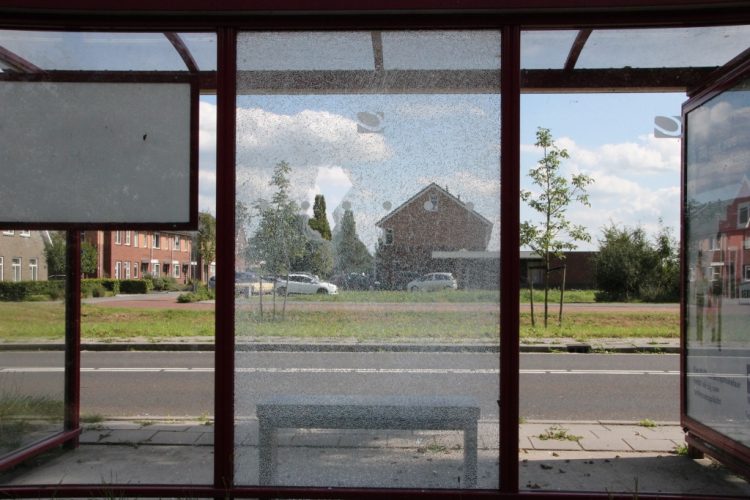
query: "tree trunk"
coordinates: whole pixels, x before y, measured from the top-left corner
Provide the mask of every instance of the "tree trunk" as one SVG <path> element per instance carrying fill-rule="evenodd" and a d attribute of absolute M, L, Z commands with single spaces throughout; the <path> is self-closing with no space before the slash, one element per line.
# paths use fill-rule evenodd
<path fill-rule="evenodd" d="M 560 302 L 558 322 L 558 326 L 560 327 L 562 326 L 563 308 L 564 299 L 564 295 L 566 280 L 566 264 L 563 263 L 562 268 L 563 274 L 562 278 Z"/>
<path fill-rule="evenodd" d="M 549 276 L 550 270 L 549 258 L 548 254 L 545 258 L 545 263 L 544 286 L 544 328 L 546 329 L 548 326 L 548 306 L 549 284 Z"/>
<path fill-rule="evenodd" d="M 527 278 L 529 286 L 530 296 L 531 325 L 533 329 L 535 326 L 534 303 L 533 292 L 534 291 L 533 286 L 533 277 L 532 279 L 533 273 L 532 275 L 527 267 Z"/>

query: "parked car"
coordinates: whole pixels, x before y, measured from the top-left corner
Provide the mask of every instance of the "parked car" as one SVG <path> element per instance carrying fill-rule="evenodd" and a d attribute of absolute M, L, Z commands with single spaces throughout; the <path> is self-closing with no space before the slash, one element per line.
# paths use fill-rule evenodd
<path fill-rule="evenodd" d="M 330 281 L 340 288 L 347 290 L 376 290 L 381 288 L 381 283 L 373 278 L 373 277 L 364 273 L 350 273 L 346 274 L 340 274 L 333 277 Z"/>
<path fill-rule="evenodd" d="M 451 273 L 441 272 L 430 273 L 411 281 L 407 285 L 407 290 L 414 292 L 419 291 L 434 291 L 450 289 L 457 290 L 457 282 Z"/>
<path fill-rule="evenodd" d="M 236 295 L 241 295 L 247 297 L 254 295 L 272 293 L 275 285 L 275 280 L 272 279 L 262 278 L 254 272 L 235 272 L 235 291 Z"/>
<path fill-rule="evenodd" d="M 256 273 L 250 272 L 235 272 L 235 294 L 239 296 L 249 297 L 258 294 L 272 293 L 274 288 L 275 281 L 271 278 L 270 280 L 266 278 L 261 279 Z M 216 282 L 216 276 L 211 276 L 208 281 L 208 287 L 215 290 Z"/>
<path fill-rule="evenodd" d="M 387 283 L 387 288 L 393 290 L 408 290 L 407 286 L 409 282 L 418 278 L 422 275 L 418 272 L 408 271 L 402 271 L 394 274 L 391 278 L 389 283 Z"/>
<path fill-rule="evenodd" d="M 334 284 L 319 280 L 317 276 L 305 273 L 293 273 L 288 275 L 288 281 L 286 276 L 279 277 L 276 283 L 276 292 L 282 295 L 289 294 L 338 294 L 338 287 Z"/>

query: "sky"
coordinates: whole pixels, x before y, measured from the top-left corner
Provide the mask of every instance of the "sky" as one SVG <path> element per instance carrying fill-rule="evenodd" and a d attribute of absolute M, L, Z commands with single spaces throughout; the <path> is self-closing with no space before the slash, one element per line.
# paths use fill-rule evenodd
<path fill-rule="evenodd" d="M 292 197 L 310 215 L 315 194 L 325 194 L 331 226 L 335 225 L 344 207 L 353 210 L 360 237 L 372 251 L 380 233 L 374 223 L 433 181 L 440 185 L 494 223 L 488 250 L 499 250 L 500 205 L 499 130 L 500 97 L 496 95 L 388 95 L 249 96 L 238 99 L 237 197 L 250 206 L 271 198 L 273 190 L 268 184 L 273 167 L 282 159 L 292 166 Z M 563 162 L 561 172 L 567 177 L 584 172 L 595 180 L 588 188 L 591 208 L 570 204 L 568 219 L 587 227 L 593 241 L 579 244 L 581 250 L 596 250 L 604 225 L 642 226 L 653 235 L 661 222 L 678 234 L 680 197 L 680 139 L 654 137 L 655 116 L 679 116 L 684 94 L 531 94 L 522 96 L 522 189 L 538 192 L 528 179 L 528 170 L 536 165 L 543 154 L 534 145 L 537 127 L 549 128 L 558 146 L 567 150 L 571 158 Z M 201 103 L 201 166 L 199 207 L 215 213 L 215 102 L 205 97 Z M 538 216 L 522 203 L 522 220 L 538 221 Z"/>

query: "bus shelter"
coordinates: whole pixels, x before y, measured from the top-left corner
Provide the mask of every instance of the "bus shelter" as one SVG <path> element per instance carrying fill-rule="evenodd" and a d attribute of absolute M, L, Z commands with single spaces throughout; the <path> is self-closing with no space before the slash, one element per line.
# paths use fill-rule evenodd
<path fill-rule="evenodd" d="M 67 281 L 64 321 L 64 415 L 57 423 L 21 440 L 0 459 L 5 470 L 57 448 L 76 449 L 81 431 L 81 236 L 83 231 L 159 231 L 199 229 L 199 159 L 215 163 L 216 269 L 212 481 L 139 482 L 137 478 L 100 484 L 47 484 L 0 487 L 7 496 L 102 496 L 112 491 L 127 496 L 255 497 L 524 497 L 612 498 L 607 491 L 540 491 L 519 482 L 520 357 L 519 346 L 521 123 L 523 95 L 683 92 L 682 264 L 680 412 L 691 455 L 705 453 L 747 476 L 750 451 L 748 436 L 750 366 L 745 339 L 749 207 L 747 89 L 750 14 L 744 2 L 659 1 L 541 2 L 367 2 L 353 6 L 327 1 L 311 7 L 302 2 L 182 2 L 135 2 L 126 9 L 113 2 L 68 1 L 64 5 L 42 1 L 0 1 L 0 163 L 8 181 L 0 189 L 0 226 L 8 231 L 67 230 Z M 308 191 L 326 186 L 338 197 L 336 222 L 353 224 L 397 279 L 438 269 L 425 242 L 438 232 L 446 241 L 431 242 L 433 252 L 499 252 L 498 294 L 483 310 L 458 310 L 454 321 L 463 328 L 488 328 L 497 338 L 497 377 L 481 386 L 466 378 L 472 363 L 447 372 L 452 388 L 436 386 L 428 371 L 408 384 L 386 378 L 359 395 L 334 378 L 315 379 L 325 366 L 309 367 L 304 385 L 286 378 L 295 371 L 265 366 L 247 339 L 287 312 L 287 300 L 236 296 L 234 272 L 255 266 L 258 276 L 308 269 L 325 256 L 326 243 L 315 235 L 294 239 L 299 214 L 313 213 Z M 367 430 L 460 432 L 450 466 L 459 472 L 449 485 L 410 472 L 399 483 L 389 479 L 409 469 L 405 463 L 359 452 Z M 287 428 L 340 430 L 341 455 L 305 459 L 333 475 L 314 472 L 299 484 L 282 448 Z M 442 321 L 423 314 L 416 321 L 421 338 L 439 334 Z M 317 276 L 300 273 L 299 283 L 318 283 L 318 293 L 333 293 Z M 200 120 L 208 110 L 214 113 L 215 136 L 206 135 Z M 330 311 L 311 311 L 321 323 L 329 320 Z M 398 321 L 396 314 L 379 312 L 383 322 Z M 359 377 L 365 369 L 354 366 L 346 369 Z M 284 344 L 284 331 L 270 343 Z"/>

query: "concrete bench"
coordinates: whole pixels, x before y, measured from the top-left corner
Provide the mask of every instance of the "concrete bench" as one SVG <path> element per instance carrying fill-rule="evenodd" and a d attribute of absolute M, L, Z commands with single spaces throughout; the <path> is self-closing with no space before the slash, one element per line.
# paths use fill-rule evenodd
<path fill-rule="evenodd" d="M 478 420 L 481 413 L 478 404 L 473 398 L 457 396 L 413 397 L 387 396 L 288 396 L 273 397 L 259 402 L 256 409 L 259 426 L 259 485 L 272 485 L 276 464 L 276 430 L 284 428 L 351 429 L 432 430 L 463 430 L 464 444 L 464 487 L 476 487 L 477 477 Z"/>

